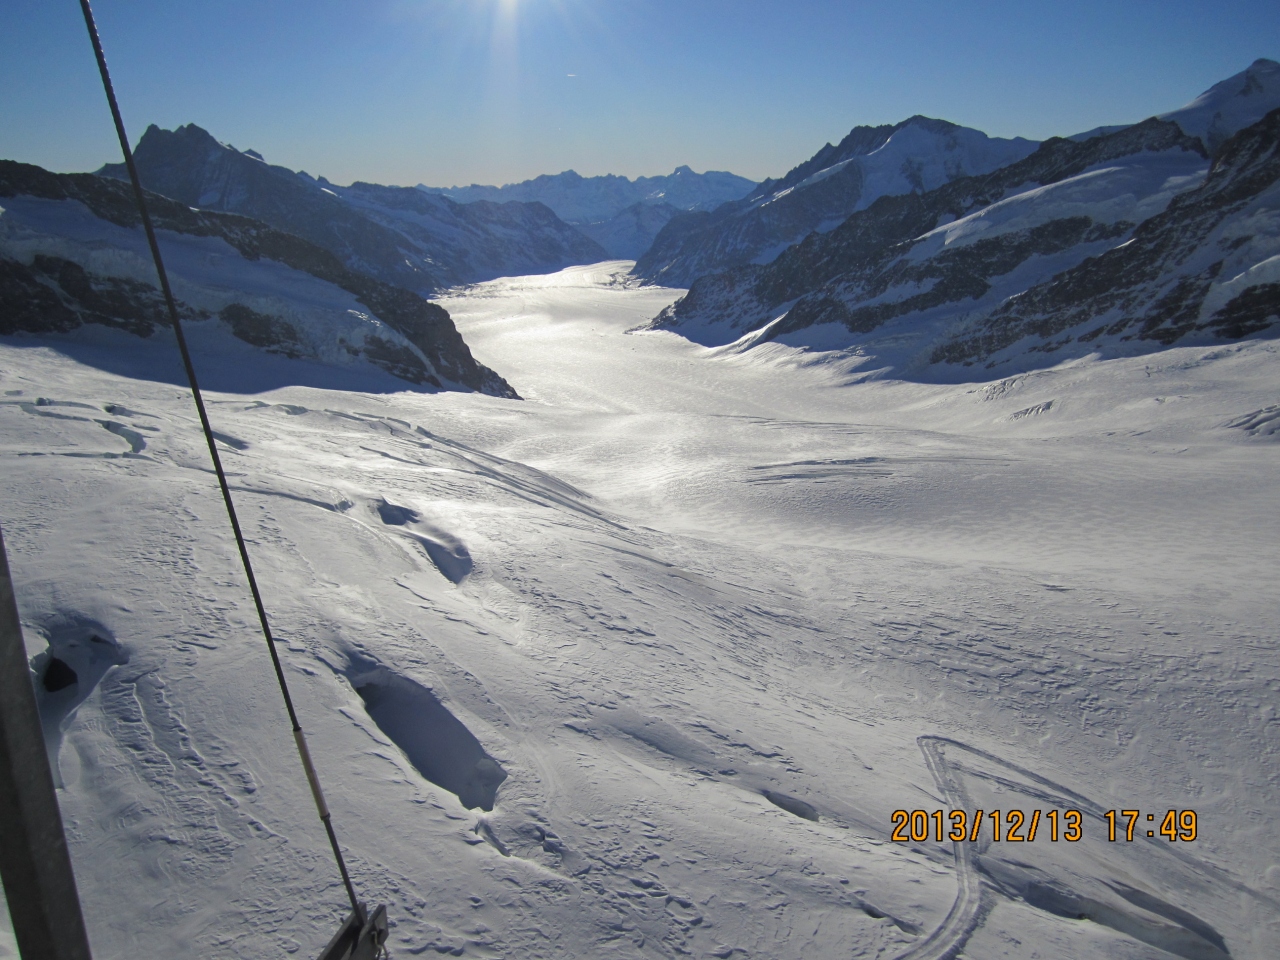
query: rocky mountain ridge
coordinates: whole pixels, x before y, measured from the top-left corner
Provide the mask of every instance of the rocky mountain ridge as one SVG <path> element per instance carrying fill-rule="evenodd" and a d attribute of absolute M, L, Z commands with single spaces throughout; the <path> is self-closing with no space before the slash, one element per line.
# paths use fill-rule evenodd
<path fill-rule="evenodd" d="M 724 325 L 728 331 L 751 331 L 777 318 L 784 305 L 799 308 L 792 324 L 820 322 L 815 299 L 801 299 L 852 270 L 865 277 L 877 276 L 905 252 L 899 245 L 912 243 L 942 223 L 954 221 L 999 202 L 1026 187 L 1042 187 L 1075 177 L 1089 168 L 1140 153 L 1179 150 L 1204 160 L 1204 152 L 1198 140 L 1186 136 L 1173 124 L 1155 120 L 1084 142 L 1061 139 L 1046 140 L 1032 156 L 983 176 L 959 178 L 929 192 L 883 196 L 826 234 L 812 234 L 767 265 L 747 265 L 695 281 L 687 295 L 667 309 L 657 322 L 659 326 Z"/>
<path fill-rule="evenodd" d="M 502 377 L 476 361 L 445 310 L 412 292 L 351 269 L 329 250 L 244 216 L 200 210 L 151 192 L 148 201 L 183 317 L 197 327 L 212 325 L 257 349 L 334 364 L 368 363 L 408 383 L 440 389 L 465 389 L 514 398 L 518 395 Z M 31 165 L 0 160 L 0 333 L 58 334 L 96 323 L 147 338 L 168 323 L 129 184 L 89 174 L 55 174 Z"/>
<path fill-rule="evenodd" d="M 765 181 L 744 198 L 708 212 L 694 212 L 675 217 L 658 234 L 649 250 L 640 257 L 633 272 L 649 282 L 686 287 L 699 277 L 750 263 L 766 264 L 811 233 L 829 231 L 854 212 L 867 208 L 881 196 L 927 191 L 962 176 L 985 173 L 1026 157 L 1038 144 L 1024 139 L 1003 140 L 945 121 L 916 116 L 894 125 L 856 127 L 837 145 L 828 144 L 781 179 Z"/>
<path fill-rule="evenodd" d="M 642 256 L 651 246 L 655 238 L 671 219 L 683 212 L 670 204 L 638 202 L 601 222 L 579 224 L 576 228 L 602 246 L 612 259 L 635 260 Z"/>
<path fill-rule="evenodd" d="M 599 246 L 537 203 L 461 204 L 413 189 L 357 183 L 345 188 L 264 161 L 259 154 L 220 143 L 198 126 L 191 123 L 169 132 L 150 125 L 135 149 L 135 158 L 144 187 L 188 206 L 249 216 L 330 250 L 352 269 L 425 295 L 446 287 L 509 275 L 553 272 L 569 265 L 596 262 L 608 256 Z M 122 164 L 107 164 L 98 173 L 122 179 L 128 177 Z"/>
<path fill-rule="evenodd" d="M 725 202 L 743 197 L 756 186 L 756 182 L 725 171 L 707 171 L 700 174 L 683 164 L 667 176 L 639 177 L 634 180 L 616 175 L 584 177 L 572 170 L 499 187 L 474 184 L 464 187 L 439 188 L 419 185 L 418 190 L 448 197 L 462 204 L 483 200 L 497 202 L 509 201 L 540 202 L 551 208 L 562 220 L 575 225 L 597 223 L 609 220 L 638 203 L 687 210 L 712 209 Z"/>
<path fill-rule="evenodd" d="M 966 376 L 956 368 L 981 363 L 989 369 L 1040 364 L 1090 350 L 1142 351 L 1187 338 L 1232 339 L 1261 332 L 1280 320 L 1276 259 L 1280 249 L 1280 162 L 1276 158 L 1279 110 L 1223 141 L 1210 166 L 1205 144 L 1172 121 L 1156 119 L 1084 140 L 1052 138 L 1023 160 L 983 176 L 957 179 L 932 191 L 882 197 L 826 234 L 813 234 L 766 266 L 750 265 L 702 278 L 653 322 L 708 344 L 740 340 L 744 348 L 770 340 L 805 346 L 836 347 L 880 361 L 898 372 L 939 377 Z"/>
<path fill-rule="evenodd" d="M 1030 348 L 1051 353 L 1074 342 L 1086 345 L 1105 335 L 1168 345 L 1197 334 L 1233 341 L 1280 325 L 1280 112 L 1279 108 L 1221 143 L 1203 184 L 1174 197 L 1166 209 L 1138 225 L 1128 240 L 1007 300 L 936 347 L 930 358 L 934 362 L 996 364 L 1018 341 L 1030 340 Z"/>
<path fill-rule="evenodd" d="M 1159 119 L 1175 122 L 1186 134 L 1199 138 L 1209 152 L 1216 151 L 1221 144 L 1236 132 L 1259 121 L 1280 103 L 1280 62 L 1262 58 L 1255 61 L 1245 70 L 1214 85 L 1188 104 L 1174 111 L 1159 115 Z"/>

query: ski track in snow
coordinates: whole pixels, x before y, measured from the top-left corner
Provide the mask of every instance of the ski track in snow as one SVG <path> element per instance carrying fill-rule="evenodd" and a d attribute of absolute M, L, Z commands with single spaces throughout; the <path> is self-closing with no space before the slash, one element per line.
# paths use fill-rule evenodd
<path fill-rule="evenodd" d="M 1271 958 L 1280 947 L 1280 847 L 1275 838 L 1278 548 L 1275 342 L 1068 365 L 987 384 L 846 383 L 849 358 L 769 347 L 726 356 L 665 333 L 627 334 L 678 292 L 626 286 L 607 265 L 482 284 L 445 302 L 479 360 L 506 375 L 525 402 L 461 394 L 370 394 L 292 387 L 257 396 L 210 395 L 210 412 L 291 683 L 361 895 L 390 906 L 393 957 L 880 957 Z M 76 683 L 40 693 L 95 956 L 314 956 L 341 919 L 344 900 L 298 766 L 188 394 L 172 382 L 130 379 L 70 360 L 55 341 L 0 342 L 0 449 L 6 500 L 0 509 L 38 685 L 55 657 L 76 673 Z M 1079 843 L 891 842 L 892 810 L 1066 808 L 1082 810 L 1087 834 Z M 1198 841 L 1106 842 L 1104 810 L 1197 810 Z M 120 338 L 136 365 L 167 346 Z"/>

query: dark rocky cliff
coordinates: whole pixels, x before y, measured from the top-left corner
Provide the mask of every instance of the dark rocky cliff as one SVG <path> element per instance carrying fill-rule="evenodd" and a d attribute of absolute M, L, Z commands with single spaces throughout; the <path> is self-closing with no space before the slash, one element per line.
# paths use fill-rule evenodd
<path fill-rule="evenodd" d="M 498 374 L 476 362 L 446 311 L 412 292 L 351 269 L 334 254 L 310 242 L 244 216 L 199 210 L 156 194 L 148 194 L 148 204 L 156 228 L 190 236 L 220 238 L 246 260 L 269 259 L 346 292 L 404 340 L 400 342 L 373 334 L 364 339 L 364 353 L 370 361 L 409 382 L 447 388 L 449 383 L 498 396 L 515 397 L 515 391 Z M 42 253 L 29 261 L 8 256 L 0 260 L 0 333 L 65 332 L 87 322 L 115 326 L 144 337 L 168 323 L 156 286 L 135 280 L 92 274 L 74 260 Z M 120 181 L 88 174 L 54 174 L 32 165 L 0 160 L 0 197 L 31 197 L 46 200 L 79 202 L 97 217 L 117 227 L 142 229 L 130 186 Z M 293 355 L 299 332 L 294 322 L 263 314 L 242 303 L 229 303 L 219 314 L 234 335 L 254 345 Z M 190 319 L 203 319 L 201 312 L 185 305 L 181 310 Z"/>
<path fill-rule="evenodd" d="M 307 240 L 335 254 L 348 267 L 410 290 L 426 294 L 456 284 L 484 281 L 499 276 L 550 272 L 568 265 L 595 262 L 608 258 L 600 247 L 539 204 L 514 203 L 471 205 L 425 194 L 420 190 L 360 183 L 344 188 L 263 161 L 255 154 L 226 146 L 192 123 L 169 132 L 151 125 L 138 143 L 134 158 L 144 187 L 191 207 L 246 215 Z M 128 177 L 123 164 L 107 164 L 98 173 L 120 179 Z"/>

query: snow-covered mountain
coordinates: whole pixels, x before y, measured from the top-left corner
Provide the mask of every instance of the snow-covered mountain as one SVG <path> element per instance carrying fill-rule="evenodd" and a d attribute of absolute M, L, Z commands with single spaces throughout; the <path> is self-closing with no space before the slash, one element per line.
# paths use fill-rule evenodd
<path fill-rule="evenodd" d="M 1238 131 L 1261 120 L 1266 114 L 1280 105 L 1280 63 L 1267 59 L 1258 59 L 1245 70 L 1217 84 L 1180 109 L 1160 115 L 1160 119 L 1174 121 L 1187 134 L 1199 138 L 1209 151 L 1215 151 L 1221 143 Z"/>
<path fill-rule="evenodd" d="M 999 366 L 1026 351 L 1041 351 L 1050 356 L 1104 339 L 1146 341 L 1153 347 L 1192 340 L 1237 340 L 1280 325 L 1280 108 L 1221 143 L 1203 184 L 1174 196 L 1165 210 L 1140 223 L 1123 242 L 1003 300 L 997 308 L 973 317 L 935 349 L 930 360 Z"/>
<path fill-rule="evenodd" d="M 346 267 L 335 255 L 310 242 L 242 216 L 197 210 L 153 193 L 148 199 L 180 310 L 195 337 L 217 352 L 235 355 L 251 348 L 341 367 L 374 368 L 412 384 L 514 397 L 515 393 L 502 377 L 475 361 L 446 311 L 416 294 Z M 88 325 L 113 328 L 144 338 L 168 328 L 168 319 L 129 184 L 89 174 L 54 174 L 34 166 L 0 160 L 0 334 L 65 334 Z"/>
<path fill-rule="evenodd" d="M 693 212 L 671 220 L 633 270 L 638 277 L 672 286 L 687 286 L 700 276 L 748 263 L 767 263 L 811 233 L 831 230 L 853 212 L 867 208 L 880 197 L 932 190 L 958 177 L 986 173 L 1029 155 L 1038 144 L 1021 138 L 1001 139 L 941 120 L 915 116 L 895 125 L 857 126 L 837 145 L 828 144 L 780 180 L 766 180 L 746 197 L 708 212 Z"/>
<path fill-rule="evenodd" d="M 259 154 L 225 145 L 192 123 L 169 132 L 150 125 L 136 147 L 135 158 L 144 187 L 192 207 L 246 215 L 306 239 L 338 255 L 348 267 L 420 293 L 501 276 L 552 272 L 568 265 L 595 262 L 608 256 L 598 245 L 563 222 L 547 207 L 534 203 L 461 204 L 414 189 L 357 183 L 345 188 L 264 161 Z M 127 176 L 123 164 L 107 164 L 98 173 L 123 179 Z"/>
<path fill-rule="evenodd" d="M 638 258 L 648 250 L 656 236 L 671 219 L 682 212 L 675 207 L 664 203 L 637 202 L 610 218 L 599 222 L 578 224 L 578 229 L 601 245 L 612 258 L 634 260 Z"/>
<path fill-rule="evenodd" d="M 562 219 L 572 224 L 597 223 L 611 219 L 635 204 L 667 205 L 683 210 L 712 209 L 728 201 L 740 199 L 756 186 L 755 182 L 728 172 L 711 170 L 700 174 L 683 164 L 667 176 L 640 177 L 634 180 L 616 175 L 584 177 L 571 170 L 500 187 L 482 185 L 442 188 L 419 185 L 418 189 L 429 193 L 443 195 L 462 203 L 472 203 L 481 200 L 539 202 L 551 208 Z"/>
<path fill-rule="evenodd" d="M 572 170 L 501 187 L 478 185 L 463 187 L 436 188 L 419 185 L 419 190 L 448 197 L 462 203 L 517 201 L 541 202 L 603 247 L 611 259 L 635 259 L 644 253 L 667 222 L 682 211 L 711 210 L 726 202 L 739 199 L 757 185 L 754 181 L 723 171 L 708 171 L 699 175 L 685 164 L 666 176 L 630 178 L 614 175 L 583 177 Z"/>
<path fill-rule="evenodd" d="M 1204 143 L 1172 121 L 1156 119 L 1085 140 L 1052 138 L 1028 158 L 984 176 L 958 179 L 929 192 L 883 197 L 827 234 L 812 235 L 767 266 L 748 265 L 700 279 L 653 323 L 708 344 L 742 341 L 743 348 L 771 339 L 863 354 L 866 367 L 945 379 L 968 375 L 945 364 L 982 364 L 995 370 L 1040 365 L 1089 351 L 1142 352 L 1180 341 L 1237 339 L 1270 328 L 1280 315 L 1280 263 L 1279 113 L 1274 111 L 1220 144 L 1211 166 Z"/>

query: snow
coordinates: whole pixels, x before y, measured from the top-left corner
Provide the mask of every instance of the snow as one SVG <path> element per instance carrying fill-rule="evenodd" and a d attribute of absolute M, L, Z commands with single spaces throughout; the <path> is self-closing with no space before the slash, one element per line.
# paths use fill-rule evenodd
<path fill-rule="evenodd" d="M 1214 85 L 1190 103 L 1175 111 L 1160 115 L 1160 119 L 1175 121 L 1187 135 L 1198 137 L 1211 151 L 1236 132 L 1257 122 L 1270 111 L 1280 107 L 1280 63 L 1266 59 L 1258 59 L 1245 70 Z"/>
<path fill-rule="evenodd" d="M 944 247 L 963 246 L 976 241 L 1029 229 L 1054 220 L 1085 215 L 1096 223 L 1114 224 L 1122 220 L 1137 224 L 1164 210 L 1175 195 L 1200 185 L 1209 167 L 1202 158 L 1188 151 L 1174 150 L 1156 154 L 1139 154 L 1087 170 L 1075 176 L 1051 184 L 1010 191 L 1011 195 L 960 219 L 949 222 L 922 236 L 914 245 L 909 255 L 914 261 L 931 256 Z"/>
<path fill-rule="evenodd" d="M 295 347 L 299 353 L 329 365 L 368 368 L 367 361 L 344 346 L 364 344 L 371 335 L 419 353 L 404 336 L 368 313 L 368 309 L 345 290 L 270 259 L 247 260 L 223 239 L 159 230 L 165 261 L 176 299 L 192 308 L 214 314 L 233 302 L 289 321 L 299 339 Z M 92 214 L 81 202 L 19 196 L 5 199 L 0 211 L 0 255 L 28 264 L 40 253 L 74 261 L 95 275 L 133 280 L 155 286 L 155 270 L 143 231 L 117 226 Z M 216 319 L 190 323 L 190 334 L 224 355 L 241 357 L 249 350 Z"/>
<path fill-rule="evenodd" d="M 989 137 L 980 131 L 963 127 L 953 127 L 943 134 L 928 123 L 907 121 L 875 150 L 848 158 L 817 171 L 798 183 L 758 199 L 751 207 L 765 207 L 795 192 L 809 188 L 843 171 L 851 164 L 857 164 L 862 176 L 861 190 L 854 210 L 866 209 L 879 197 L 932 190 L 957 177 L 985 173 L 1024 158 L 1035 150 L 1038 143 L 1021 138 L 1007 139 Z M 769 263 L 762 255 L 751 262 Z M 832 229 L 842 218 L 826 228 Z"/>
<path fill-rule="evenodd" d="M 961 127 L 945 137 L 915 124 L 908 124 L 893 134 L 883 146 L 869 154 L 862 163 L 865 179 L 858 209 L 864 209 L 880 196 L 932 190 L 957 177 L 987 172 L 1020 160 L 1034 151 L 1038 144 L 1021 138 L 1007 139 L 989 137 L 979 131 Z"/>
<path fill-rule="evenodd" d="M 476 285 L 443 302 L 479 360 L 501 372 L 526 399 L 300 386 L 209 396 L 210 409 L 291 684 L 361 896 L 389 904 L 392 956 L 633 957 L 1275 957 L 1280 949 L 1280 842 L 1275 838 L 1278 530 L 1277 343 L 1268 340 L 1066 365 L 988 383 L 934 384 L 862 377 L 865 358 L 769 345 L 707 349 L 666 331 L 628 334 L 682 292 L 627 283 L 625 261 Z M 96 957 L 316 955 L 342 916 L 344 900 L 306 789 L 191 407 L 166 343 L 111 334 L 98 341 L 0 340 L 0 513 L 32 656 L 80 657 L 85 679 L 71 692 L 41 692 L 47 716 L 66 717 L 55 740 L 63 810 Z M 893 843 L 891 812 L 967 804 L 987 809 L 1081 809 L 1081 842 Z M 1107 842 L 1104 810 L 1196 810 L 1198 839 Z M 197 358 L 214 384 L 240 374 L 247 356 Z"/>
<path fill-rule="evenodd" d="M 1159 119 L 1176 122 L 1185 134 L 1199 138 L 1211 152 L 1226 139 L 1240 130 L 1257 122 L 1270 111 L 1280 106 L 1280 64 L 1261 57 L 1243 71 L 1216 84 L 1180 109 L 1158 115 Z M 1068 137 L 1073 140 L 1082 141 L 1124 129 L 1127 124 L 1097 127 Z"/>

